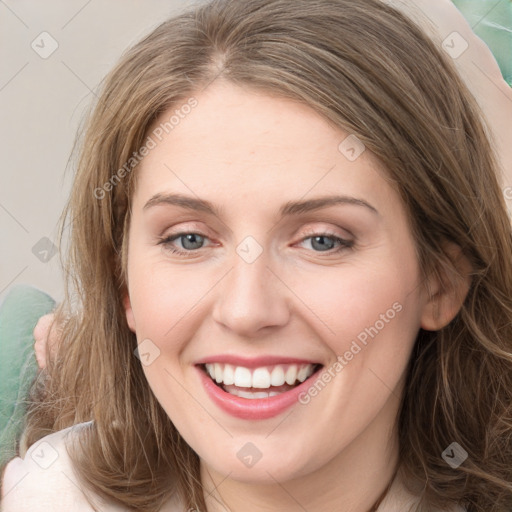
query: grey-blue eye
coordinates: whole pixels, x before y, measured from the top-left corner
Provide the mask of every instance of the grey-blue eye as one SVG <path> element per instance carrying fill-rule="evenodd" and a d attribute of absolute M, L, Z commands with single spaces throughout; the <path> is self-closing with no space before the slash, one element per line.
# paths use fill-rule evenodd
<path fill-rule="evenodd" d="M 200 249 L 206 237 L 198 233 L 192 233 L 194 232 L 187 233 L 183 232 L 167 237 L 159 242 L 163 245 L 173 253 L 185 254 Z M 178 239 L 180 239 L 185 250 L 175 248 L 171 243 Z"/>
<path fill-rule="evenodd" d="M 303 239 L 302 242 L 307 240 L 311 240 L 311 246 L 314 248 L 319 248 L 319 250 L 314 252 L 330 252 L 335 253 L 353 246 L 353 242 L 348 240 L 343 239 L 333 234 L 327 233 L 318 233 L 320 234 L 311 235 Z M 340 246 L 336 249 L 334 248 L 337 243 Z M 333 242 L 329 242 L 330 239 Z M 328 241 L 326 244 L 326 240 Z"/>
<path fill-rule="evenodd" d="M 160 239 L 159 244 L 163 245 L 170 253 L 186 256 L 193 256 L 195 252 L 203 248 L 204 241 L 209 238 L 196 232 L 182 232 Z M 301 239 L 301 244 L 307 240 L 311 240 L 311 245 L 315 252 L 331 253 L 336 253 L 352 247 L 354 242 L 343 239 L 331 233 L 317 233 Z M 183 249 L 178 248 L 173 244 L 180 238 Z M 337 243 L 339 248 L 334 248 Z"/>

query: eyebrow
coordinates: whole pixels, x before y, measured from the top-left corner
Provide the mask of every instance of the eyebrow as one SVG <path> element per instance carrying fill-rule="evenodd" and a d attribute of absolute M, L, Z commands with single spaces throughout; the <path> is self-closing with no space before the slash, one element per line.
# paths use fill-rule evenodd
<path fill-rule="evenodd" d="M 337 195 L 329 195 L 307 200 L 297 201 L 290 201 L 286 203 L 280 208 L 279 213 L 280 217 L 299 215 L 305 213 L 340 204 L 346 204 L 364 207 L 370 210 L 373 214 L 380 215 L 376 208 L 364 200 L 349 196 Z M 178 206 L 185 209 L 202 212 L 220 217 L 222 216 L 221 209 L 217 207 L 209 201 L 181 194 L 170 193 L 172 194 L 156 194 L 147 201 L 143 208 L 145 210 L 158 205 L 171 205 Z"/>

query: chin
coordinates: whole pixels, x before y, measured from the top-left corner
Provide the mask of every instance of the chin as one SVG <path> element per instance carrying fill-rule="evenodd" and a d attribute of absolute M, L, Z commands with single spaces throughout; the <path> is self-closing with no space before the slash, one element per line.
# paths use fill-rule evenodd
<path fill-rule="evenodd" d="M 261 458 L 257 459 L 257 451 L 247 443 L 240 448 L 237 446 L 236 452 L 240 453 L 240 457 L 236 456 L 228 460 L 224 457 L 220 466 L 217 460 L 213 460 L 209 457 L 201 460 L 209 467 L 213 467 L 215 471 L 225 476 L 229 475 L 230 479 L 244 483 L 275 484 L 276 480 L 280 482 L 288 481 L 306 475 L 315 469 L 314 461 L 307 459 L 306 460 L 302 454 L 300 462 L 296 457 L 289 457 L 283 456 L 283 450 L 275 451 L 274 449 L 268 454 L 269 448 L 260 451 Z M 254 449 L 252 461 L 248 454 Z"/>

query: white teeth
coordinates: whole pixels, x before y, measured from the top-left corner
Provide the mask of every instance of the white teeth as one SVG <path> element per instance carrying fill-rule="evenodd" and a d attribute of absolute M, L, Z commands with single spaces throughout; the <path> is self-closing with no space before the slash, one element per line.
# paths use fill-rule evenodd
<path fill-rule="evenodd" d="M 281 386 L 285 384 L 294 385 L 296 381 L 303 382 L 312 375 L 315 365 L 311 364 L 297 365 L 298 364 L 280 365 L 250 369 L 245 367 L 219 363 L 207 363 L 205 365 L 207 372 L 213 380 L 220 384 L 229 385 L 234 385 L 239 388 L 251 388 L 268 389 L 272 386 Z M 258 398 L 258 392 L 251 394 L 251 398 Z M 269 396 L 267 392 L 265 397 Z"/>
<path fill-rule="evenodd" d="M 268 398 L 269 394 L 268 392 L 249 392 L 241 390 L 238 392 L 238 396 L 244 398 L 255 399 Z"/>
<path fill-rule="evenodd" d="M 287 370 L 285 374 L 285 380 L 288 385 L 292 385 L 295 383 L 297 376 L 297 370 L 296 366 L 294 369 L 294 365 L 291 365 Z"/>
<path fill-rule="evenodd" d="M 229 385 L 234 384 L 234 368 L 232 365 L 226 364 L 225 366 L 224 364 L 223 382 L 225 385 Z"/>
<path fill-rule="evenodd" d="M 306 366 L 302 366 L 298 372 L 297 377 L 297 378 L 300 382 L 304 382 L 310 374 L 309 372 L 308 374 L 308 367 Z"/>
<path fill-rule="evenodd" d="M 252 387 L 265 389 L 270 387 L 271 381 L 269 371 L 265 368 L 258 368 L 254 370 L 252 377 Z"/>
<path fill-rule="evenodd" d="M 239 366 L 235 368 L 234 377 L 234 384 L 238 387 L 245 387 L 249 388 L 252 387 L 252 380 L 251 371 L 247 368 Z"/>
<path fill-rule="evenodd" d="M 223 380 L 223 373 L 221 365 L 217 363 L 214 364 L 214 369 L 215 379 L 217 383 L 221 383 Z"/>
<path fill-rule="evenodd" d="M 231 394 L 240 397 L 250 399 L 263 399 L 271 397 L 276 396 L 283 392 L 271 391 L 260 391 L 256 392 L 246 391 L 242 389 L 239 389 L 233 386 L 228 386 L 227 391 Z"/>
<path fill-rule="evenodd" d="M 282 386 L 285 382 L 285 376 L 284 371 L 282 366 L 278 365 L 272 370 L 271 379 L 271 385 L 274 386 Z"/>

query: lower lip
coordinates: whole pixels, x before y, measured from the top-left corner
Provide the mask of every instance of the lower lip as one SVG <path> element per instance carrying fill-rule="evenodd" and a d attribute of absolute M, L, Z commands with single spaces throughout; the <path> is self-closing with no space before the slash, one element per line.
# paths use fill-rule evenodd
<path fill-rule="evenodd" d="M 301 393 L 307 391 L 323 367 L 321 367 L 304 382 L 288 391 L 282 393 L 278 395 L 262 399 L 249 399 L 235 396 L 225 391 L 213 382 L 211 378 L 200 367 L 196 367 L 200 375 L 204 387 L 207 393 L 215 404 L 224 411 L 237 418 L 250 420 L 267 419 L 278 415 L 290 407 L 297 402 Z"/>

